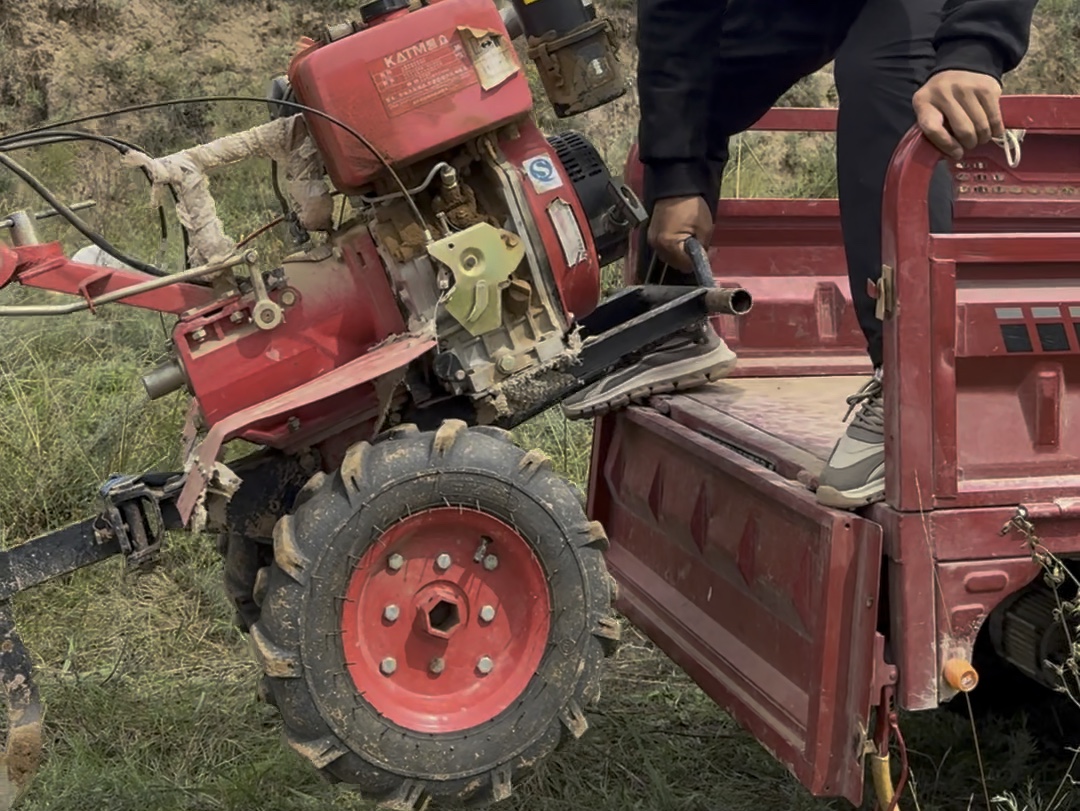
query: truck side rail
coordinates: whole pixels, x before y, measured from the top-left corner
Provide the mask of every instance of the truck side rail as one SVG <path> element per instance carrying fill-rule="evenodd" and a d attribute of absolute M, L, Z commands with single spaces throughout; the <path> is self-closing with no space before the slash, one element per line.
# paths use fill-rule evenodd
<path fill-rule="evenodd" d="M 734 376 L 743 377 L 869 373 L 864 340 L 853 312 L 840 227 L 838 202 L 834 199 L 725 198 L 720 201 L 709 255 L 719 285 L 750 288 L 755 298 L 755 311 L 744 319 L 717 318 L 715 324 L 741 359 Z M 966 233 L 1007 233 L 1019 230 L 1034 233 L 1080 230 L 1080 197 L 1073 186 L 1062 187 L 1053 179 L 1054 164 L 1060 164 L 1072 141 L 1032 130 L 1023 144 L 1024 161 L 1015 171 L 1005 167 L 1001 148 L 991 145 L 974 150 L 965 162 L 951 167 L 956 189 L 955 229 Z M 832 132 L 836 127 L 837 110 L 830 108 L 773 108 L 754 125 L 753 130 L 775 132 Z M 624 172 L 630 186 L 640 193 L 643 180 L 636 144 L 631 149 Z M 638 244 L 633 238 L 624 273 L 629 280 L 635 266 Z"/>

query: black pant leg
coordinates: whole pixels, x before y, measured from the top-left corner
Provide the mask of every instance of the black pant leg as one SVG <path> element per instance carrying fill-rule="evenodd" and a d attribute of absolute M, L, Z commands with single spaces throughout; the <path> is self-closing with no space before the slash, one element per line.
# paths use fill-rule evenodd
<path fill-rule="evenodd" d="M 880 279 L 882 202 L 885 177 L 895 149 L 916 121 L 912 105 L 912 97 L 928 76 L 935 59 L 931 40 L 940 22 L 944 0 L 868 0 L 836 54 L 835 77 L 840 100 L 837 138 L 838 180 L 841 217 L 851 290 L 856 313 L 868 343 L 868 351 L 875 367 L 881 366 L 883 326 L 876 316 L 875 301 L 867 294 L 867 282 Z M 941 233 L 952 229 L 952 184 L 946 163 L 940 164 L 930 190 L 931 230 Z"/>
<path fill-rule="evenodd" d="M 818 70 L 830 61 L 854 14 L 853 8 L 864 0 L 730 0 L 725 14 L 716 52 L 712 98 L 701 101 L 708 105 L 710 126 L 708 160 L 715 179 L 713 192 L 706 202 L 715 213 L 719 199 L 723 174 L 728 158 L 728 144 L 730 137 L 746 130 L 765 114 L 796 82 Z M 653 254 L 647 243 L 646 228 L 641 228 L 636 276 L 639 284 L 646 280 Z M 664 266 L 649 282 L 667 284 L 692 284 L 692 277 Z M 644 182 L 644 206 L 651 215 L 656 201 L 650 185 L 649 172 L 646 167 Z"/>

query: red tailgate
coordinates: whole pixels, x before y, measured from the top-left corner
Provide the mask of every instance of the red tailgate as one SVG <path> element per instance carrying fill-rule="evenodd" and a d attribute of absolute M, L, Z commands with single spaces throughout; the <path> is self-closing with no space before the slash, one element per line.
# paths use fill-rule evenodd
<path fill-rule="evenodd" d="M 612 542 L 608 563 L 621 588 L 620 610 L 783 762 L 814 795 L 844 796 L 857 805 L 862 799 L 863 770 L 861 740 L 869 717 L 882 538 L 879 525 L 858 517 L 821 508 L 802 487 L 653 409 L 635 408 L 605 418 L 599 425 L 590 492 L 590 514 L 605 524 Z"/>

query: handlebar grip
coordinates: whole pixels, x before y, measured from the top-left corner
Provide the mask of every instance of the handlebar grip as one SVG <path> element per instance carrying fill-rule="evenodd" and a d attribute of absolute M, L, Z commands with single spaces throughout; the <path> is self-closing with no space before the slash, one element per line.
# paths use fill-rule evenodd
<path fill-rule="evenodd" d="M 707 252 L 700 242 L 694 237 L 689 237 L 683 242 L 683 247 L 693 264 L 693 275 L 698 286 L 708 288 L 715 288 L 716 284 Z"/>

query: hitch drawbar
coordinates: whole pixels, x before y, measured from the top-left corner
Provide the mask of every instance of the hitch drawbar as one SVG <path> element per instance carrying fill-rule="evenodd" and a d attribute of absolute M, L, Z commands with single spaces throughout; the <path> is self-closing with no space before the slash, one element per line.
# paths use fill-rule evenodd
<path fill-rule="evenodd" d="M 16 630 L 11 598 L 17 593 L 122 553 L 132 569 L 153 563 L 168 530 L 183 528 L 174 501 L 184 482 L 182 475 L 150 473 L 143 476 L 117 476 L 109 480 L 99 491 L 104 507 L 98 516 L 46 534 L 11 549 L 0 551 L 0 679 L 7 707 L 7 737 L 0 759 L 0 811 L 8 811 L 25 791 L 41 763 L 43 711 L 32 675 L 31 659 Z"/>

